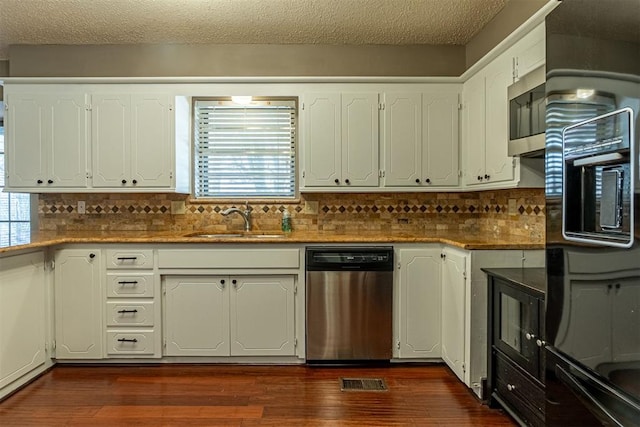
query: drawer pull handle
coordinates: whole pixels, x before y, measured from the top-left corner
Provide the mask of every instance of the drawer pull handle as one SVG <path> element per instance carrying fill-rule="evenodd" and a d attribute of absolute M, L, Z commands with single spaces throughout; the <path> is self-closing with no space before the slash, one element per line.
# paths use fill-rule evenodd
<path fill-rule="evenodd" d="M 124 309 L 123 310 L 119 310 L 118 313 L 122 314 L 131 313 L 136 313 L 139 311 L 136 309 L 130 310 Z"/>
<path fill-rule="evenodd" d="M 138 258 L 136 257 L 118 257 L 117 259 L 118 261 L 135 260 Z"/>
<path fill-rule="evenodd" d="M 132 284 L 134 285 L 138 283 L 138 281 L 119 281 L 118 284 L 123 285 Z"/>
<path fill-rule="evenodd" d="M 123 342 L 127 342 L 136 343 L 139 341 L 136 339 L 121 338 L 116 341 Z"/>
<path fill-rule="evenodd" d="M 510 391 L 516 390 L 514 389 L 516 388 L 515 385 L 509 384 L 507 384 L 507 389 Z"/>

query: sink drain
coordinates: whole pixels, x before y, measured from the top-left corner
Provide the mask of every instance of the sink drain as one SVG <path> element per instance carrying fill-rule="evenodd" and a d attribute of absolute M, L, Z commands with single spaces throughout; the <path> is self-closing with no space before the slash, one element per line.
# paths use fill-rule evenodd
<path fill-rule="evenodd" d="M 383 379 L 375 378 L 340 378 L 340 383 L 341 391 L 387 391 L 388 389 L 386 384 Z"/>

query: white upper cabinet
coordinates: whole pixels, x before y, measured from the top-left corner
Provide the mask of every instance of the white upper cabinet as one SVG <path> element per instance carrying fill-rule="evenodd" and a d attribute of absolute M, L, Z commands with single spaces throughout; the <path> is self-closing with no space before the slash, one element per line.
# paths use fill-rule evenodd
<path fill-rule="evenodd" d="M 303 181 L 305 187 L 357 187 L 378 186 L 378 93 L 324 93 L 305 95 L 303 104 L 304 116 L 304 152 Z"/>
<path fill-rule="evenodd" d="M 429 186 L 457 186 L 459 181 L 459 95 L 457 91 L 441 93 L 424 93 L 422 111 L 423 142 L 422 157 L 422 184 Z"/>
<path fill-rule="evenodd" d="M 546 46 L 545 47 L 546 40 L 545 27 L 544 22 L 535 28 L 516 43 L 510 50 L 513 61 L 513 74 L 514 82 L 536 68 L 545 64 Z"/>
<path fill-rule="evenodd" d="M 92 96 L 92 132 L 93 154 L 93 186 L 103 188 L 167 188 L 171 186 L 173 173 L 172 166 L 172 150 L 173 108 L 167 95 L 157 94 L 147 95 L 97 94 Z"/>
<path fill-rule="evenodd" d="M 123 88 L 104 87 L 100 90 L 82 85 L 31 85 L 27 87 L 9 85 L 6 89 L 6 188 L 24 192 L 143 192 L 166 191 L 189 192 L 190 159 L 189 102 L 186 97 L 173 97 L 163 92 L 137 93 L 138 86 Z"/>
<path fill-rule="evenodd" d="M 545 35 L 544 24 L 541 24 L 488 64 L 465 82 L 463 88 L 463 121 L 464 185 L 490 188 L 527 187 L 539 187 L 544 185 L 544 174 L 542 161 L 536 168 L 535 162 L 522 162 L 520 158 L 508 156 L 508 100 L 507 89 L 518 78 L 545 63 Z"/>
<path fill-rule="evenodd" d="M 510 57 L 502 55 L 495 60 L 465 83 L 463 91 L 464 103 L 463 121 L 465 130 L 465 139 L 464 150 L 466 162 L 465 185 L 475 185 L 514 180 L 514 163 L 513 158 L 507 155 L 508 148 L 507 119 L 507 88 L 512 81 Z"/>
<path fill-rule="evenodd" d="M 458 139 L 458 107 L 459 103 L 457 91 L 409 93 L 386 93 L 383 112 L 384 142 L 384 185 L 391 187 L 420 187 L 425 188 L 437 186 L 457 187 L 459 180 Z"/>
<path fill-rule="evenodd" d="M 421 183 L 422 137 L 422 102 L 421 93 L 384 93 L 383 123 L 384 145 L 384 186 L 396 186 L 417 185 Z"/>
<path fill-rule="evenodd" d="M 66 188 L 77 189 L 86 187 L 87 177 L 88 116 L 86 95 L 69 91 L 58 95 L 36 94 L 7 94 L 6 112 L 6 188 L 24 191 L 34 190 L 39 192 L 56 191 Z"/>
<path fill-rule="evenodd" d="M 379 106 L 377 93 L 343 93 L 342 98 L 342 179 L 344 184 L 354 186 L 377 186 L 379 181 L 379 152 L 378 148 Z"/>

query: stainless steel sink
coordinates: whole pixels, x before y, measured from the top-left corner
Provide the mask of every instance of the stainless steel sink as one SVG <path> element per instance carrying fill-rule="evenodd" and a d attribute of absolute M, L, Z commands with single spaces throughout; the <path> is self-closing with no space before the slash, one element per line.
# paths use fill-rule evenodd
<path fill-rule="evenodd" d="M 272 234 L 250 233 L 193 233 L 185 235 L 186 237 L 207 238 L 215 239 L 234 238 L 283 238 L 286 236 L 283 234 Z"/>

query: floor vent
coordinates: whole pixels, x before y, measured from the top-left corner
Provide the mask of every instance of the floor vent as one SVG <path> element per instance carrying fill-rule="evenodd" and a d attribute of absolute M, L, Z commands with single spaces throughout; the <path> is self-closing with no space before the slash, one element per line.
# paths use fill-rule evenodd
<path fill-rule="evenodd" d="M 387 391 L 388 389 L 384 380 L 376 378 L 340 378 L 341 391 Z"/>

